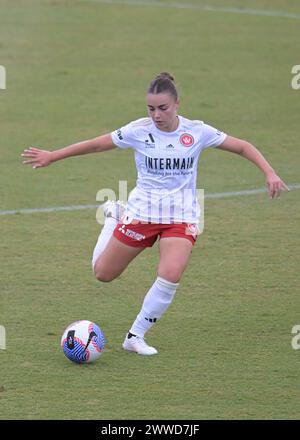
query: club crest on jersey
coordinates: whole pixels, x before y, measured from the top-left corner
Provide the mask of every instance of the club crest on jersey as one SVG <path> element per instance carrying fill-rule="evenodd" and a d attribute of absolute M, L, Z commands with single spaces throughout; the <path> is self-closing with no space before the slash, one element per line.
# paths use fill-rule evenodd
<path fill-rule="evenodd" d="M 187 147 L 191 147 L 194 143 L 194 139 L 193 136 L 187 133 L 185 133 L 180 136 L 180 142 L 183 146 Z"/>

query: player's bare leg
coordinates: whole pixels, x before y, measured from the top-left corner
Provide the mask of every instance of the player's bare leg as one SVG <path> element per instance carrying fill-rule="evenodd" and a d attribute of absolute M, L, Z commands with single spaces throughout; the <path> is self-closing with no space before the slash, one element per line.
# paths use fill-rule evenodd
<path fill-rule="evenodd" d="M 123 343 L 123 348 L 128 351 L 132 351 L 142 355 L 152 355 L 157 353 L 157 350 L 146 343 L 144 339 L 144 335 L 165 312 L 171 304 L 176 292 L 181 277 L 186 267 L 191 254 L 193 245 L 188 239 L 177 237 L 168 237 L 160 240 L 159 246 L 160 250 L 160 259 L 158 267 L 158 277 L 146 295 L 141 309 Z"/>
<path fill-rule="evenodd" d="M 131 261 L 140 253 L 144 250 L 144 247 L 132 247 L 124 244 L 117 239 L 113 235 L 109 241 L 104 250 L 97 259 L 94 265 L 94 271 L 96 278 L 100 281 L 107 282 L 111 281 L 120 275 L 126 268 Z"/>
<path fill-rule="evenodd" d="M 120 201 L 113 201 L 109 200 L 101 206 L 104 215 L 105 221 L 96 245 L 94 249 L 92 262 L 95 276 L 100 281 L 107 282 L 111 281 L 120 275 L 128 265 L 144 248 L 136 248 L 125 245 L 113 237 L 113 232 L 124 213 L 125 209 L 124 203 Z"/>
<path fill-rule="evenodd" d="M 185 238 L 177 237 L 167 237 L 161 239 L 159 243 L 160 257 L 158 268 L 158 276 L 159 276 L 170 282 L 178 283 L 188 263 L 192 250 L 193 246 L 190 240 Z"/>

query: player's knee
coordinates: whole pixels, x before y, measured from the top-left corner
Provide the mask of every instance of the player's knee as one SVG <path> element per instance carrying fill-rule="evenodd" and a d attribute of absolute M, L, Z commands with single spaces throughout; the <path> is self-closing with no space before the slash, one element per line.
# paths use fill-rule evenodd
<path fill-rule="evenodd" d="M 115 277 L 110 275 L 106 273 L 96 272 L 95 275 L 97 280 L 101 282 L 107 282 L 105 283 L 112 281 Z"/>
<path fill-rule="evenodd" d="M 94 269 L 94 273 L 97 280 L 101 282 L 108 282 L 112 281 L 115 277 L 113 274 L 108 271 L 103 269 L 103 268 L 95 266 Z"/>
<path fill-rule="evenodd" d="M 158 270 L 158 276 L 159 276 L 170 282 L 174 283 L 178 283 L 179 282 L 182 275 L 182 268 L 172 266 L 174 267 L 170 267 L 161 269 Z"/>

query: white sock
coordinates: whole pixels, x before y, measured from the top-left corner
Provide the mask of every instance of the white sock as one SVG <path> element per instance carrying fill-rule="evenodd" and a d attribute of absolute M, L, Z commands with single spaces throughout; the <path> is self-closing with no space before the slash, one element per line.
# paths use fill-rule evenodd
<path fill-rule="evenodd" d="M 167 309 L 170 305 L 174 297 L 177 288 L 180 283 L 173 283 L 166 280 L 158 276 L 156 280 L 146 295 L 140 312 L 137 316 L 129 332 L 143 338 L 145 334 L 153 325 L 163 314 Z"/>
<path fill-rule="evenodd" d="M 97 259 L 104 250 L 105 249 L 108 242 L 109 241 L 118 222 L 117 220 L 111 217 L 106 217 L 104 225 L 98 238 L 98 240 L 93 252 L 92 262 L 93 268 L 95 264 Z"/>

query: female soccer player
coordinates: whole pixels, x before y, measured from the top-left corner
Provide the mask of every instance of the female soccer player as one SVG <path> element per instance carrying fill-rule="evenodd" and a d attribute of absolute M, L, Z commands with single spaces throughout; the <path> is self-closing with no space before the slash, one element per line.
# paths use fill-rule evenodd
<path fill-rule="evenodd" d="M 95 276 L 99 281 L 108 282 L 119 276 L 133 259 L 146 247 L 151 247 L 159 236 L 159 248 L 160 258 L 155 282 L 145 296 L 141 309 L 125 338 L 122 348 L 144 355 L 153 355 L 158 351 L 145 342 L 144 335 L 163 314 L 171 304 L 183 273 L 188 263 L 197 235 L 196 226 L 199 214 L 196 187 L 197 162 L 200 154 L 205 148 L 212 147 L 238 154 L 252 162 L 264 173 L 270 198 L 279 197 L 281 190 L 288 190 L 286 184 L 281 180 L 261 153 L 249 142 L 228 135 L 198 120 L 190 120 L 178 115 L 179 99 L 174 79 L 170 74 L 164 72 L 160 74 L 151 82 L 147 92 L 146 99 L 149 117 L 136 120 L 110 133 L 53 151 L 47 151 L 32 147 L 23 151 L 24 163 L 36 168 L 48 166 L 54 162 L 73 156 L 99 152 L 119 148 L 134 148 L 138 175 L 136 187 L 130 194 L 125 213 L 121 219 L 122 207 L 120 203 L 106 202 L 103 207 L 106 219 L 94 250 L 92 262 Z"/>

